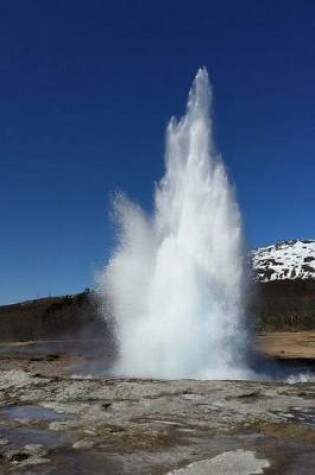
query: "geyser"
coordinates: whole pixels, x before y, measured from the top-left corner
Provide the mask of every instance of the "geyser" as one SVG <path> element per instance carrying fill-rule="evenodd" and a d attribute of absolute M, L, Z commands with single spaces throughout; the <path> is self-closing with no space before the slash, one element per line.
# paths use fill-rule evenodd
<path fill-rule="evenodd" d="M 245 328 L 245 307 L 246 275 L 240 212 L 223 163 L 214 146 L 210 114 L 211 93 L 206 69 L 200 69 L 195 77 L 189 96 L 185 115 L 178 121 L 172 118 L 167 129 L 165 162 L 166 168 L 164 176 L 156 187 L 154 213 L 150 217 L 139 207 L 120 195 L 114 201 L 115 214 L 118 221 L 118 244 L 107 266 L 100 277 L 100 293 L 107 305 L 117 341 L 118 355 L 113 370 L 114 374 L 135 377 L 222 379 L 240 379 L 250 377 L 250 371 L 246 369 L 247 339 Z"/>

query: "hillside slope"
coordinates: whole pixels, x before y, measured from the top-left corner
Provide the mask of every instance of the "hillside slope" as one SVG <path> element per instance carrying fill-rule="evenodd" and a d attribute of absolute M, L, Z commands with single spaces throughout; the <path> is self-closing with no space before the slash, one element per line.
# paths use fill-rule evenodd
<path fill-rule="evenodd" d="M 0 341 L 7 341 L 14 340 L 19 341 L 23 341 L 47 339 L 74 338 L 83 337 L 88 338 L 96 335 L 101 338 L 106 332 L 106 327 L 104 321 L 100 319 L 97 309 L 97 305 L 96 300 L 92 292 L 83 292 L 76 295 L 37 299 L 12 305 L 0 306 Z"/>
<path fill-rule="evenodd" d="M 257 319 L 257 326 L 259 331 L 284 331 L 315 330 L 315 279 L 296 279 L 292 280 L 288 279 L 284 280 L 283 279 L 266 282 L 261 282 L 257 284 L 257 293 L 253 311 Z"/>

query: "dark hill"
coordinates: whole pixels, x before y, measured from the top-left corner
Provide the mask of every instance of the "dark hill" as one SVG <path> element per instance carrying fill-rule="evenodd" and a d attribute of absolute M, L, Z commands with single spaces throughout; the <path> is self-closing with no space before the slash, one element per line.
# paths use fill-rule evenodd
<path fill-rule="evenodd" d="M 85 291 L 85 292 L 69 296 L 43 298 L 16 304 L 3 306 L 0 307 L 0 340 L 5 341 L 24 341 L 44 339 L 50 340 L 55 339 L 80 338 L 78 337 L 90 338 L 96 335 L 101 338 L 106 332 L 106 325 L 99 315 L 95 296 L 93 292 Z"/>
<path fill-rule="evenodd" d="M 292 280 L 277 280 L 259 284 L 258 289 L 257 311 L 258 317 L 258 325 L 260 331 L 288 331 L 311 330 L 315 330 L 315 279 L 310 279 L 304 280 L 300 279 Z"/>
<path fill-rule="evenodd" d="M 75 295 L 40 299 L 0 307 L 0 341 L 19 341 L 85 338 L 106 338 L 108 334 L 106 324 L 99 314 L 96 296 L 93 292 L 86 291 Z M 252 312 L 257 318 L 257 328 L 258 332 L 311 330 L 315 328 L 315 280 L 279 280 L 257 284 L 257 298 Z"/>

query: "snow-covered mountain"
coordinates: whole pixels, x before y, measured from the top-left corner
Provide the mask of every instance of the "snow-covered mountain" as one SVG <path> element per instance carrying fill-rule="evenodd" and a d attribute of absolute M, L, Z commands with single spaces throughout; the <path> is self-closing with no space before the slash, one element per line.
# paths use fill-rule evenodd
<path fill-rule="evenodd" d="M 258 248 L 252 251 L 251 254 L 254 270 L 256 273 L 258 280 L 265 282 L 277 280 L 292 279 L 315 279 L 315 240 L 289 240 L 285 241 L 281 241 L 272 246 Z"/>

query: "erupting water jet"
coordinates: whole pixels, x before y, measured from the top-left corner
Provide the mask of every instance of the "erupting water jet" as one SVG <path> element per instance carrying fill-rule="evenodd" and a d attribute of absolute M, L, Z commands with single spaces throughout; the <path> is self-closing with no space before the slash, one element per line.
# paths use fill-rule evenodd
<path fill-rule="evenodd" d="M 215 149 L 210 115 L 211 95 L 207 71 L 201 68 L 196 76 L 189 94 L 186 113 L 179 121 L 172 119 L 167 129 L 165 162 L 167 170 L 155 190 L 155 209 L 152 216 L 148 216 L 137 206 L 122 196 L 117 196 L 114 203 L 119 229 L 117 246 L 107 266 L 100 277 L 99 292 L 109 308 L 118 347 L 118 357 L 113 369 L 114 374 L 136 377 L 221 379 L 241 379 L 251 377 L 246 365 L 248 348 L 245 318 L 246 267 L 240 212 L 222 160 Z"/>

